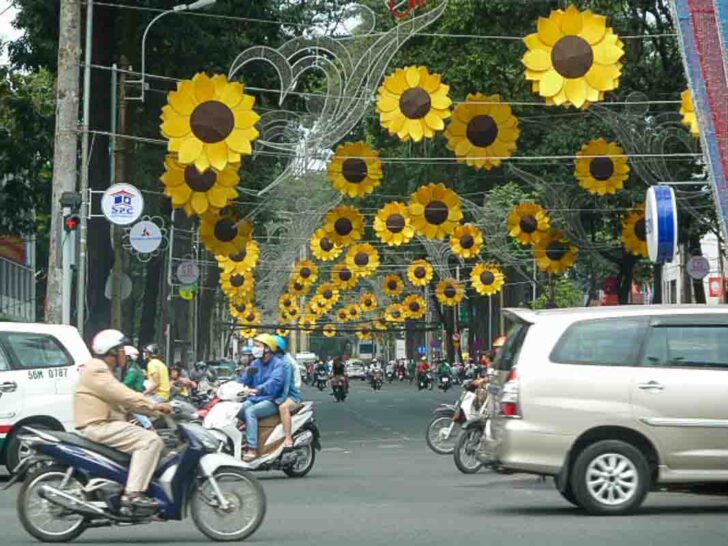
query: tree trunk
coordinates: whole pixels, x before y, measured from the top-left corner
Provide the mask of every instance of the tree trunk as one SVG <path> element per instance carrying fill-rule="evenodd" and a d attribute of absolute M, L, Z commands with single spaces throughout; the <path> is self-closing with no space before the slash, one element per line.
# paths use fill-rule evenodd
<path fill-rule="evenodd" d="M 620 263 L 619 278 L 619 301 L 621 305 L 629 304 L 629 300 L 631 292 L 633 280 L 635 263 L 637 263 L 637 257 L 623 250 L 623 256 Z"/>
<path fill-rule="evenodd" d="M 160 255 L 155 257 L 146 264 L 145 282 L 139 333 L 139 341 L 141 345 L 154 341 L 158 342 L 156 328 L 159 289 L 160 283 L 160 278 L 163 274 L 164 256 Z"/>
<path fill-rule="evenodd" d="M 653 267 L 653 277 L 654 281 L 653 286 L 653 291 L 652 304 L 663 304 L 662 281 L 662 264 L 655 264 Z"/>

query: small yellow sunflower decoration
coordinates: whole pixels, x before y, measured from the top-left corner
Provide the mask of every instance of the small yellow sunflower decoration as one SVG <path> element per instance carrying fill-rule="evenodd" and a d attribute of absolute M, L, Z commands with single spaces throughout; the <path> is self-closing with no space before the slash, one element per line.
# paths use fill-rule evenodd
<path fill-rule="evenodd" d="M 547 211 L 540 205 L 533 203 L 521 203 L 513 208 L 507 219 L 507 225 L 510 236 L 514 238 L 522 245 L 532 245 L 540 239 L 550 228 L 550 218 Z"/>
<path fill-rule="evenodd" d="M 165 187 L 164 193 L 172 199 L 172 206 L 176 208 L 183 208 L 188 216 L 201 215 L 211 210 L 218 210 L 227 206 L 230 200 L 235 199 L 238 195 L 236 188 L 239 182 L 238 172 L 240 165 L 235 163 L 230 163 L 220 173 L 209 169 L 201 173 L 194 164 L 182 166 L 173 155 L 168 155 L 165 160 L 165 172 L 160 178 Z"/>
<path fill-rule="evenodd" d="M 391 298 L 397 297 L 402 294 L 405 286 L 402 278 L 398 275 L 393 274 L 386 276 L 383 282 L 383 290 L 385 294 Z"/>
<path fill-rule="evenodd" d="M 636 256 L 645 258 L 649 255 L 646 241 L 645 216 L 645 204 L 639 204 L 623 217 L 622 242 L 627 251 Z"/>
<path fill-rule="evenodd" d="M 259 329 L 255 328 L 243 328 L 239 330 L 241 338 L 248 339 L 254 338 L 257 334 Z"/>
<path fill-rule="evenodd" d="M 313 316 L 320 316 L 326 313 L 331 309 L 332 305 L 330 302 L 319 295 L 315 295 L 317 296 L 312 297 L 308 305 L 308 313 Z"/>
<path fill-rule="evenodd" d="M 452 278 L 442 279 L 437 285 L 436 290 L 436 296 L 439 302 L 444 306 L 452 307 L 458 304 L 463 300 L 465 293 L 465 289 L 462 283 Z"/>
<path fill-rule="evenodd" d="M 282 314 L 286 322 L 296 322 L 302 314 L 301 308 L 297 305 L 289 308 L 286 312 Z"/>
<path fill-rule="evenodd" d="M 331 274 L 332 280 L 339 288 L 339 290 L 345 290 L 354 288 L 359 283 L 359 277 L 344 263 L 339 263 L 334 266 Z"/>
<path fill-rule="evenodd" d="M 573 106 L 584 109 L 591 103 L 603 100 L 605 92 L 618 88 L 622 69 L 622 58 L 624 54 L 624 44 L 607 24 L 606 17 L 595 14 L 588 10 L 582 12 L 572 5 L 566 11 L 558 10 L 552 11 L 548 18 L 539 18 L 536 32 L 523 39 L 528 49 L 521 60 L 526 68 L 525 75 L 527 80 L 532 81 L 532 89 L 546 100 L 547 104 Z"/>
<path fill-rule="evenodd" d="M 280 327 L 276 329 L 276 334 L 280 336 L 285 338 L 289 336 L 290 332 L 291 331 L 287 328 L 280 328 Z"/>
<path fill-rule="evenodd" d="M 240 318 L 241 322 L 244 327 L 255 327 L 259 326 L 261 321 L 262 315 L 260 310 L 252 306 L 250 306 L 246 311 Z"/>
<path fill-rule="evenodd" d="M 333 307 L 339 301 L 340 295 L 339 289 L 336 283 L 324 283 L 319 286 L 317 290 L 317 294 L 326 300 Z"/>
<path fill-rule="evenodd" d="M 623 149 L 617 144 L 601 138 L 589 142 L 583 146 L 577 156 L 575 174 L 580 186 L 592 194 L 604 195 L 613 194 L 622 189 L 630 171 L 628 161 Z"/>
<path fill-rule="evenodd" d="M 239 252 L 225 256 L 221 255 L 216 256 L 217 264 L 223 272 L 231 272 L 244 273 L 252 270 L 256 268 L 259 260 L 260 252 L 260 248 L 258 244 L 254 239 L 250 239 L 244 248 Z"/>
<path fill-rule="evenodd" d="M 253 109 L 255 98 L 244 93 L 244 86 L 237 82 L 229 82 L 224 75 L 217 75 L 211 78 L 203 73 L 198 73 L 192 79 L 179 82 L 175 91 L 169 93 L 167 106 L 163 106 L 161 132 L 169 140 L 168 151 L 176 153 L 180 165 L 194 165 L 201 174 L 211 167 L 219 172 L 224 170 L 229 163 L 239 164 L 243 155 L 252 155 L 252 143 L 260 136 L 255 126 L 260 117 Z"/>
<path fill-rule="evenodd" d="M 376 331 L 383 332 L 389 330 L 389 323 L 385 317 L 377 317 L 372 323 L 373 327 Z"/>
<path fill-rule="evenodd" d="M 471 259 L 477 257 L 481 250 L 484 244 L 484 238 L 480 229 L 474 225 L 470 224 L 464 224 L 458 226 L 453 233 L 450 240 L 451 250 L 460 257 L 466 259 Z"/>
<path fill-rule="evenodd" d="M 378 301 L 375 295 L 371 293 L 367 293 L 362 295 L 359 301 L 359 305 L 364 312 L 370 312 L 375 310 L 378 306 Z"/>
<path fill-rule="evenodd" d="M 243 300 L 252 295 L 255 290 L 255 279 L 252 272 L 239 273 L 232 271 L 227 273 L 223 272 L 220 277 L 220 283 L 223 290 L 231 299 L 235 299 L 238 302 L 243 302 Z"/>
<path fill-rule="evenodd" d="M 329 237 L 326 231 L 323 228 L 316 231 L 312 237 L 309 246 L 314 257 L 318 260 L 325 262 L 334 260 L 339 257 L 343 250 L 341 247 L 336 245 Z"/>
<path fill-rule="evenodd" d="M 200 238 L 207 249 L 214 255 L 229 255 L 238 253 L 245 249 L 253 234 L 253 226 L 250 222 L 238 220 L 234 215 L 217 213 L 209 213 L 202 217 L 200 227 Z"/>
<path fill-rule="evenodd" d="M 415 231 L 410 218 L 407 205 L 400 202 L 390 202 L 380 209 L 374 219 L 373 227 L 378 238 L 384 243 L 390 246 L 400 246 L 411 241 L 414 236 Z"/>
<path fill-rule="evenodd" d="M 347 307 L 343 307 L 336 311 L 336 316 L 339 322 L 349 322 L 350 320 L 349 312 Z"/>
<path fill-rule="evenodd" d="M 356 334 L 359 340 L 371 340 L 373 333 L 373 329 L 371 324 L 365 324 L 360 325 L 356 332 Z"/>
<path fill-rule="evenodd" d="M 682 92 L 681 97 L 681 106 L 679 111 L 682 116 L 682 124 L 689 128 L 691 135 L 698 139 L 700 135 L 699 126 L 691 91 L 689 89 Z"/>
<path fill-rule="evenodd" d="M 404 299 L 403 304 L 402 304 L 406 311 L 408 319 L 417 320 L 424 317 L 427 311 L 426 303 L 424 298 L 417 294 L 413 294 Z"/>
<path fill-rule="evenodd" d="M 431 264 L 427 261 L 423 259 L 418 259 L 411 263 L 407 270 L 407 275 L 408 279 L 413 286 L 424 287 L 428 285 L 432 280 L 434 276 L 434 270 Z"/>
<path fill-rule="evenodd" d="M 379 253 L 375 247 L 368 243 L 364 243 L 351 246 L 346 257 L 346 265 L 353 273 L 359 277 L 367 277 L 373 274 L 380 265 L 380 260 Z"/>
<path fill-rule="evenodd" d="M 412 195 L 409 206 L 409 211 L 413 225 L 418 233 L 429 239 L 443 239 L 452 233 L 463 217 L 459 196 L 443 184 L 429 184 L 421 187 Z"/>
<path fill-rule="evenodd" d="M 482 263 L 476 265 L 471 272 L 471 283 L 478 294 L 485 296 L 490 296 L 500 292 L 504 285 L 505 279 L 503 272 L 496 264 Z"/>
<path fill-rule="evenodd" d="M 250 303 L 230 303 L 230 314 L 237 319 L 241 320 L 249 306 L 253 304 Z"/>
<path fill-rule="evenodd" d="M 448 95 L 449 86 L 442 83 L 440 75 L 430 73 L 426 67 L 409 66 L 395 70 L 393 74 L 387 76 L 379 90 L 377 106 L 382 126 L 387 129 L 390 135 L 397 135 L 400 140 L 418 142 L 425 138 L 433 138 L 436 132 L 444 129 L 444 120 L 450 116 L 450 107 L 452 102 Z"/>
<path fill-rule="evenodd" d="M 302 330 L 310 333 L 316 329 L 317 323 L 317 317 L 313 315 L 306 315 L 301 317 L 299 321 L 299 326 Z"/>
<path fill-rule="evenodd" d="M 448 148 L 456 154 L 457 161 L 478 169 L 490 170 L 501 165 L 503 158 L 510 157 L 516 149 L 516 143 L 520 134 L 518 120 L 512 113 L 511 107 L 507 103 L 502 103 L 499 94 L 488 96 L 481 93 L 467 95 L 467 102 L 460 104 L 454 109 L 453 118 L 445 133 Z"/>
<path fill-rule="evenodd" d="M 331 324 L 327 324 L 323 327 L 322 331 L 324 336 L 328 338 L 332 338 L 336 336 L 337 334 L 337 330 L 335 325 Z"/>
<path fill-rule="evenodd" d="M 298 302 L 297 297 L 293 295 L 287 293 L 282 295 L 279 299 L 279 309 L 281 313 L 285 313 L 290 314 L 291 309 L 300 309 Z"/>
<path fill-rule="evenodd" d="M 407 311 L 404 305 L 397 303 L 393 303 L 387 307 L 385 313 L 385 317 L 388 322 L 400 323 L 405 321 L 407 318 Z"/>
<path fill-rule="evenodd" d="M 345 308 L 347 312 L 349 317 L 349 321 L 353 322 L 361 319 L 362 314 L 362 310 L 358 304 L 352 303 Z"/>
<path fill-rule="evenodd" d="M 563 233 L 559 230 L 552 228 L 549 232 L 542 237 L 538 242 L 534 244 L 534 249 L 537 265 L 542 271 L 553 274 L 562 274 L 576 263 L 578 248 L 569 241 Z"/>
<path fill-rule="evenodd" d="M 302 297 L 307 296 L 311 289 L 311 284 L 303 282 L 300 278 L 294 278 L 290 280 L 288 287 L 288 292 L 293 295 L 297 297 Z"/>
<path fill-rule="evenodd" d="M 309 260 L 303 260 L 297 263 L 292 274 L 292 279 L 295 279 L 308 286 L 312 285 L 318 278 L 318 266 L 313 262 Z"/>
<path fill-rule="evenodd" d="M 328 168 L 328 179 L 336 190 L 349 197 L 353 198 L 362 197 L 373 192 L 376 187 L 380 185 L 383 175 L 381 162 L 378 152 L 363 142 L 341 144 L 338 148 Z"/>
<path fill-rule="evenodd" d="M 340 246 L 349 246 L 362 238 L 364 225 L 364 216 L 354 207 L 346 205 L 342 205 L 333 209 L 328 213 L 325 221 L 324 230 L 333 243 Z"/>

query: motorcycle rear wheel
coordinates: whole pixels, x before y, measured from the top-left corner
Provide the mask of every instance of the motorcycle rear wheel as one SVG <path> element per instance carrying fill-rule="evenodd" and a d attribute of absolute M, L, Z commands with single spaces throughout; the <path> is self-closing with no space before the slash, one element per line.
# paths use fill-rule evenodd
<path fill-rule="evenodd" d="M 473 474 L 479 471 L 483 464 L 476 457 L 476 451 L 484 431 L 478 428 L 474 428 L 464 432 L 458 439 L 455 448 L 453 456 L 456 467 L 464 474 Z"/>
<path fill-rule="evenodd" d="M 450 436 L 446 439 L 442 439 L 439 432 L 453 424 L 451 416 L 437 416 L 432 419 L 428 425 L 426 435 L 426 441 L 429 448 L 436 453 L 442 455 L 448 455 L 453 453 L 461 428 L 456 423 L 450 433 Z"/>
<path fill-rule="evenodd" d="M 303 457 L 303 463 L 299 458 L 295 466 L 281 469 L 288 476 L 294 478 L 300 478 L 306 476 L 312 469 L 314 465 L 316 456 L 314 447 L 310 444 L 297 450 Z"/>
<path fill-rule="evenodd" d="M 65 477 L 67 467 L 60 465 L 53 465 L 43 467 L 29 474 L 26 478 L 19 492 L 17 500 L 17 509 L 19 518 L 26 531 L 39 541 L 56 543 L 67 542 L 76 538 L 86 529 L 86 519 L 80 515 L 66 515 L 64 509 L 40 497 L 38 493 L 40 485 L 48 485 L 59 486 Z M 76 476 L 72 476 L 64 488 L 63 492 L 86 499 L 81 490 L 82 484 Z M 50 529 L 49 526 L 59 522 L 62 524 L 60 529 Z M 44 515 L 44 524 L 38 523 L 36 515 Z"/>

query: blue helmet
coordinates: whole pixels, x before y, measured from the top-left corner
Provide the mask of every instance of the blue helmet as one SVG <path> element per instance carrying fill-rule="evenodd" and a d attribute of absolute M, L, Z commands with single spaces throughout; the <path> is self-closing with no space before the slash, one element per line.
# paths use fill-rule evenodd
<path fill-rule="evenodd" d="M 277 342 L 278 348 L 280 351 L 285 352 L 287 351 L 287 342 L 285 338 L 279 335 L 274 335 L 273 337 L 275 338 Z"/>

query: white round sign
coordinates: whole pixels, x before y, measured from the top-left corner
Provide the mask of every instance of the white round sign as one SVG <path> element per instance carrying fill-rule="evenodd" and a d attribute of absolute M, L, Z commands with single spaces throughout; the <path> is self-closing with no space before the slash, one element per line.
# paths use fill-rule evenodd
<path fill-rule="evenodd" d="M 177 271 L 177 277 L 180 283 L 187 285 L 194 284 L 198 280 L 200 273 L 198 265 L 194 261 L 186 260 L 179 264 Z"/>
<path fill-rule="evenodd" d="M 121 183 L 110 186 L 104 193 L 101 200 L 101 206 L 104 216 L 111 222 L 117 225 L 129 225 L 137 221 L 142 214 L 144 207 L 144 201 L 141 193 L 135 186 L 128 184 Z"/>
<path fill-rule="evenodd" d="M 671 187 L 664 185 L 657 185 L 649 188 L 646 195 L 645 226 L 645 233 L 649 256 L 651 261 L 657 263 L 671 263 L 677 250 L 678 222 L 677 217 L 677 208 L 675 194 Z"/>
<path fill-rule="evenodd" d="M 710 272 L 710 263 L 704 256 L 693 256 L 688 260 L 687 267 L 687 272 L 690 277 L 696 280 L 703 280 Z"/>
<path fill-rule="evenodd" d="M 140 253 L 145 254 L 151 253 L 157 250 L 160 246 L 162 242 L 162 233 L 159 227 L 154 222 L 145 220 L 137 223 L 131 229 L 129 233 L 129 241 L 132 247 Z"/>
<path fill-rule="evenodd" d="M 121 293 L 120 295 L 122 300 L 126 299 L 131 295 L 132 289 L 132 282 L 130 278 L 127 274 L 122 272 L 121 275 Z M 106 281 L 104 294 L 107 299 L 112 300 L 112 285 L 113 275 L 109 274 Z"/>

